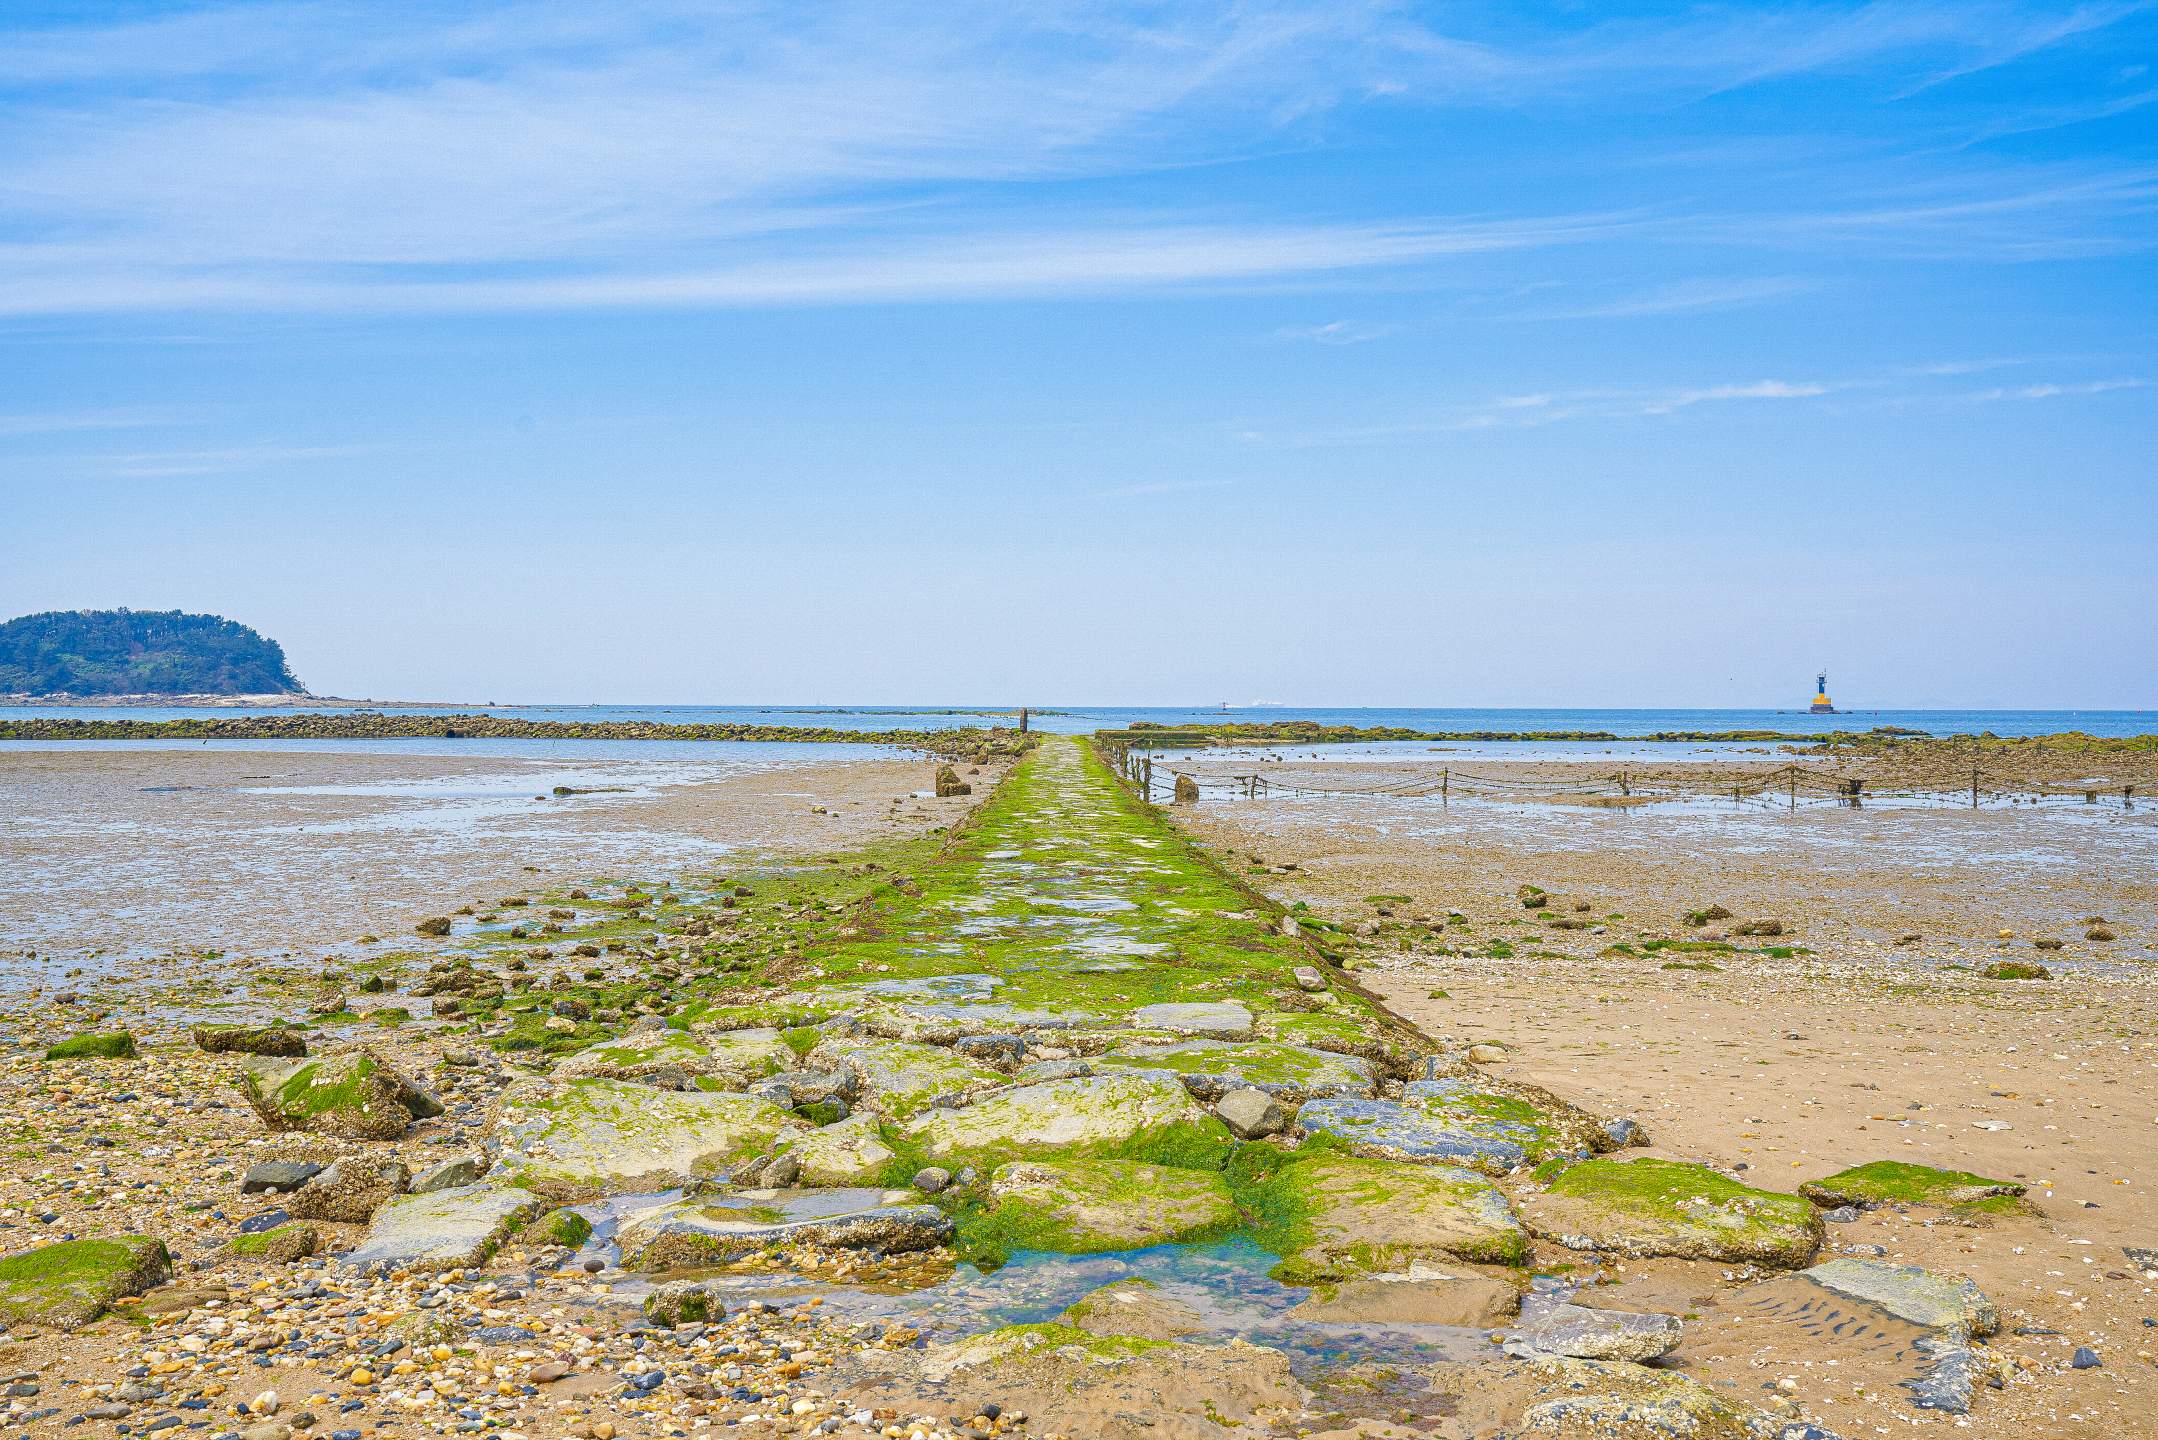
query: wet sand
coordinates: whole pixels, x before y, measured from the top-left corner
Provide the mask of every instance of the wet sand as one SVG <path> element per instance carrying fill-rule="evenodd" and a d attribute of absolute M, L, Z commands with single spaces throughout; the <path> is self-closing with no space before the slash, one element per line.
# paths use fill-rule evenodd
<path fill-rule="evenodd" d="M 2122 1247 L 2158 1245 L 2158 864 L 2158 814 L 2140 811 L 1771 809 L 1693 804 L 1626 809 L 1318 797 L 1205 803 L 1179 813 L 1266 890 L 1348 927 L 1347 951 L 1369 987 L 1428 1031 L 1507 1047 L 1500 1073 L 1542 1084 L 1596 1112 L 1634 1115 L 1654 1138 L 1653 1156 L 1744 1163 L 1749 1181 L 1776 1189 L 1870 1160 L 1897 1159 L 2025 1180 L 2044 1214 L 1969 1224 L 1932 1212 L 1879 1210 L 1831 1229 L 1829 1250 L 1880 1245 L 1891 1260 L 1971 1275 L 2003 1308 L 2005 1330 L 1992 1347 L 2030 1368 L 2025 1377 L 1975 1403 L 1966 1431 L 1978 1436 L 2158 1436 L 2158 1290 L 2125 1259 Z M 1891 1365 L 1836 1351 L 1785 1318 L 1743 1315 L 1714 1266 L 1637 1261 L 1599 1303 L 1697 1313 L 1676 1362 L 1755 1401 L 1777 1382 L 1845 1437 L 1967 1425 L 1912 1410 Z M 1609 952 L 1655 940 L 1704 941 L 1752 918 L 1780 918 L 1788 934 L 1732 944 L 1812 953 Z M 2000 957 L 2046 963 L 2051 981 L 1986 981 L 1976 970 Z M 2118 940 L 2085 941 L 2080 920 L 2102 914 Z M 1732 918 L 1691 927 L 1680 912 L 1717 904 Z M 2097 1350 L 2100 1368 L 2070 1369 L 2076 1346 Z M 1520 904 L 1522 884 L 1553 896 L 1540 911 Z M 2063 938 L 2061 951 L 2035 950 L 2039 935 Z"/>
<path fill-rule="evenodd" d="M 400 936 L 449 898 L 484 899 L 559 881 L 666 875 L 739 857 L 849 847 L 946 816 L 951 806 L 916 798 L 932 787 L 933 762 L 871 747 L 845 747 L 877 758 L 850 758 L 819 747 L 711 747 L 711 759 L 541 758 L 228 748 L 0 748 L 0 953 L 39 951 L 57 960 L 209 950 L 265 953 L 348 948 L 365 935 Z"/>

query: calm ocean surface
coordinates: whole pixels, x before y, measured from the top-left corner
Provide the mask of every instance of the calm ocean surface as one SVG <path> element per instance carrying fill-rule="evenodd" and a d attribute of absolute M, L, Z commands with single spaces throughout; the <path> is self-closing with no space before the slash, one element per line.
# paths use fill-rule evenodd
<path fill-rule="evenodd" d="M 1605 731 L 1622 737 L 1662 732 L 1767 729 L 1803 734 L 1897 726 L 1939 735 L 1989 732 L 2003 737 L 2079 730 L 2099 737 L 2158 733 L 2158 711 L 1857 709 L 1820 717 L 1799 709 L 1623 709 L 1315 708 L 1288 706 L 1220 708 L 1050 706 L 1033 714 L 1036 729 L 1081 733 L 1143 721 L 1165 724 L 1201 722 L 1310 720 L 1329 725 L 1402 727 L 1430 731 Z M 796 725 L 875 732 L 1010 723 L 1008 718 L 979 713 L 955 713 L 956 707 L 543 705 L 458 708 L 468 711 L 529 720 Z M 292 707 L 0 706 L 0 719 L 39 716 L 146 720 L 296 712 Z M 351 708 L 393 713 L 446 713 L 443 707 L 387 704 Z M 307 707 L 306 713 L 336 713 L 334 709 Z"/>

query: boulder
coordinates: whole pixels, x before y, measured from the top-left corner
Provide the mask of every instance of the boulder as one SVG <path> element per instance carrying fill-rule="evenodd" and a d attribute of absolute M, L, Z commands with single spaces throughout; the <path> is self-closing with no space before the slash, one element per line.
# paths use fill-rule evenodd
<path fill-rule="evenodd" d="M 838 1186 L 874 1184 L 896 1158 L 896 1152 L 884 1142 L 877 1115 L 865 1112 L 828 1126 L 794 1134 L 779 1142 L 779 1152 L 797 1163 L 796 1181 L 807 1186 Z"/>
<path fill-rule="evenodd" d="M 688 1324 L 708 1324 L 723 1319 L 726 1313 L 725 1302 L 728 1292 L 726 1284 L 707 1281 L 682 1280 L 657 1285 L 647 1294 L 642 1307 L 645 1318 L 652 1325 L 666 1329 Z"/>
<path fill-rule="evenodd" d="M 281 1024 L 267 1025 L 203 1025 L 194 1027 L 190 1034 L 198 1048 L 207 1053 L 237 1053 L 273 1057 L 303 1057 L 309 1054 L 307 1039 L 301 1031 Z"/>
<path fill-rule="evenodd" d="M 617 1235 L 624 1268 L 644 1272 L 717 1265 L 775 1246 L 792 1245 L 902 1253 L 934 1248 L 950 1241 L 953 1221 L 933 1205 L 882 1204 L 881 1192 L 870 1190 L 769 1192 L 769 1198 L 750 1198 L 761 1191 L 715 1199 L 688 1199 L 664 1205 L 625 1222 Z"/>
<path fill-rule="evenodd" d="M 528 1190 L 469 1184 L 422 1194 L 412 1194 L 389 1200 L 376 1212 L 361 1245 L 341 1258 L 342 1266 L 365 1273 L 442 1270 L 483 1264 L 515 1228 L 546 1210 L 546 1202 Z"/>
<path fill-rule="evenodd" d="M 551 1075 L 558 1080 L 592 1077 L 634 1080 L 663 1089 L 682 1091 L 700 1088 L 741 1090 L 792 1065 L 794 1056 L 774 1028 L 705 1031 L 695 1036 L 672 1030 L 635 1034 L 601 1042 L 559 1061 Z"/>
<path fill-rule="evenodd" d="M 517 1237 L 521 1243 L 534 1247 L 556 1246 L 573 1250 L 581 1248 L 593 1235 L 593 1226 L 585 1216 L 571 1208 L 558 1207 L 548 1211 L 529 1224 Z"/>
<path fill-rule="evenodd" d="M 313 1225 L 299 1221 L 287 1221 L 264 1230 L 236 1235 L 228 1244 L 228 1251 L 234 1259 L 265 1264 L 286 1264 L 318 1254 L 321 1243 L 320 1234 Z"/>
<path fill-rule="evenodd" d="M 1102 1074 L 1016 1087 L 997 1093 L 961 1110 L 933 1109 L 920 1114 L 907 1128 L 907 1136 L 933 1160 L 972 1153 L 1023 1152 L 1038 1155 L 1061 1150 L 1102 1150 L 1131 1140 L 1143 1132 L 1174 1124 L 1196 1124 L 1218 1128 L 1219 1123 L 1195 1103 L 1180 1082 L 1163 1074 Z"/>
<path fill-rule="evenodd" d="M 283 1062 L 272 1059 L 252 1059 L 241 1075 L 241 1091 L 269 1129 L 284 1131 L 302 1131 L 358 1139 L 395 1139 L 415 1120 L 442 1114 L 442 1106 L 432 1095 L 396 1071 L 383 1057 L 364 1045 L 330 1055 Z"/>
<path fill-rule="evenodd" d="M 862 1036 L 826 1038 L 806 1058 L 813 1065 L 844 1070 L 856 1080 L 858 1105 L 894 1120 L 905 1120 L 938 1101 L 962 1100 L 1005 1083 L 1006 1077 L 993 1066 L 938 1046 Z"/>
<path fill-rule="evenodd" d="M 1264 1183 L 1269 1211 L 1300 1217 L 1290 1228 L 1275 1277 L 1293 1285 L 1407 1272 L 1417 1265 L 1452 1259 L 1504 1264 L 1519 1263 L 1527 1254 L 1527 1241 L 1505 1197 L 1485 1176 L 1452 1166 L 1371 1159 L 1321 1151 L 1297 1157 Z"/>
<path fill-rule="evenodd" d="M 934 777 L 934 792 L 937 797 L 945 798 L 971 795 L 971 785 L 962 780 L 953 766 L 946 764 L 937 766 Z"/>
<path fill-rule="evenodd" d="M 1261 1089 L 1246 1087 L 1228 1091 L 1215 1102 L 1215 1112 L 1237 1138 L 1245 1140 L 1259 1139 L 1285 1130 L 1289 1123 L 1289 1115 L 1273 1095 Z"/>
<path fill-rule="evenodd" d="M 1857 1166 L 1800 1186 L 1801 1195 L 1826 1206 L 1902 1204 L 1947 1208 L 1993 1199 L 2015 1199 L 2026 1195 L 2026 1186 L 2020 1182 L 1997 1180 L 1970 1173 L 1892 1161 L 1880 1161 Z"/>
<path fill-rule="evenodd" d="M 359 1224 L 367 1222 L 385 1203 L 406 1191 L 411 1176 L 402 1161 L 351 1156 L 337 1160 L 291 1194 L 287 1209 L 297 1219 Z"/>
<path fill-rule="evenodd" d="M 1682 1339 L 1683 1323 L 1677 1315 L 1603 1310 L 1532 1295 L 1523 1300 L 1518 1323 L 1505 1328 L 1504 1352 L 1516 1358 L 1568 1357 L 1580 1359 L 1646 1362 L 1670 1353 Z"/>
<path fill-rule="evenodd" d="M 627 1080 L 583 1079 L 564 1084 L 533 1086 L 503 1097 L 497 1162 L 489 1178 L 530 1189 L 555 1200 L 582 1200 L 604 1195 L 670 1188 L 718 1174 L 804 1128 L 798 1120 L 771 1102 L 746 1095 L 666 1091 Z"/>
<path fill-rule="evenodd" d="M 133 1059 L 138 1054 L 132 1033 L 124 1031 L 80 1034 L 52 1045 L 43 1052 L 45 1060 L 96 1059 Z"/>
<path fill-rule="evenodd" d="M 241 1189 L 242 1194 L 271 1193 L 284 1193 L 296 1190 L 324 1169 L 324 1163 L 309 1161 L 264 1161 L 251 1166 L 242 1174 Z"/>
<path fill-rule="evenodd" d="M 64 1241 L 0 1258 L 0 1319 L 12 1324 L 31 1324 L 64 1331 L 76 1330 L 100 1317 L 115 1300 L 145 1292 L 171 1279 L 171 1260 L 162 1242 L 144 1235 Z"/>
<path fill-rule="evenodd" d="M 1192 1241 L 1233 1231 L 1241 1220 L 1220 1172 L 1183 1170 L 1128 1160 L 1071 1158 L 1058 1162 L 1017 1161 L 997 1167 L 989 1180 L 990 1208 L 968 1226 L 969 1243 L 1003 1253 L 1016 1249 L 1082 1254 Z"/>
<path fill-rule="evenodd" d="M 1196 804 L 1200 798 L 1200 790 L 1196 779 L 1190 775 L 1179 773 L 1175 778 L 1173 793 L 1173 802 L 1177 804 Z"/>
<path fill-rule="evenodd" d="M 415 1175 L 409 1187 L 411 1193 L 419 1195 L 471 1185 L 480 1179 L 488 1165 L 483 1156 L 467 1155 L 443 1161 Z"/>
<path fill-rule="evenodd" d="M 1566 1437 L 1570 1440 L 1603 1440 L 1607 1437 L 1771 1437 L 1807 1435 L 1809 1427 L 1796 1422 L 1791 1430 L 1766 1415 L 1730 1401 L 1691 1377 L 1628 1362 L 1562 1358 L 1531 1361 L 1521 1376 L 1508 1378 L 1506 1404 L 1519 1418 L 1505 1428 L 1507 1434 Z M 1517 1409 L 1524 1388 L 1533 1403 Z M 1813 1432 L 1823 1440 L 1833 1440 L 1823 1432 Z"/>
<path fill-rule="evenodd" d="M 1702 1165 L 1642 1158 L 1628 1161 L 1597 1159 L 1573 1165 L 1552 1178 L 1546 1191 L 1524 1200 L 1524 1221 L 1533 1233 L 1567 1247 L 1631 1257 L 1661 1256 L 1798 1268 L 1811 1263 L 1823 1238 L 1823 1224 L 1811 1204 L 1799 1196 L 1754 1189 Z"/>

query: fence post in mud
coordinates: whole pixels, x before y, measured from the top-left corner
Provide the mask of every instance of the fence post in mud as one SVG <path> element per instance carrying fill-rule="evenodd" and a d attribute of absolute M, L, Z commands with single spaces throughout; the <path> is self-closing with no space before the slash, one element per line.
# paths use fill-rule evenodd
<path fill-rule="evenodd" d="M 1442 808 L 1450 808 L 1450 768 L 1442 768 Z"/>
<path fill-rule="evenodd" d="M 1622 797 L 1630 796 L 1630 782 L 1628 774 L 1622 770 L 1618 776 L 1619 785 Z"/>
<path fill-rule="evenodd" d="M 1971 784 L 1971 808 L 1975 810 L 1979 807 L 1980 773 L 1978 768 L 1974 766 L 1972 771 Z"/>
<path fill-rule="evenodd" d="M 1152 804 L 1152 775 L 1153 763 L 1151 755 L 1142 759 L 1142 792 L 1147 803 Z"/>
<path fill-rule="evenodd" d="M 1795 814 L 1798 771 L 1796 766 L 1791 766 L 1788 771 L 1789 799 L 1789 810 Z"/>
<path fill-rule="evenodd" d="M 1861 804 L 1861 794 L 1864 781 L 1859 778 L 1851 778 L 1844 781 L 1844 792 L 1848 805 L 1853 808 L 1859 808 Z"/>

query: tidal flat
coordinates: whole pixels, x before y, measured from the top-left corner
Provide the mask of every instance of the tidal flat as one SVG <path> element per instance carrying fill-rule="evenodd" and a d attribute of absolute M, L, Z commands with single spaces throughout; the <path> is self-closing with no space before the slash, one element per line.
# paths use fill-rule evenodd
<path fill-rule="evenodd" d="M 942 798 L 928 761 L 867 759 L 685 783 L 588 760 L 560 773 L 424 757 L 222 755 L 90 757 L 105 804 L 152 806 L 213 774 L 287 849 L 358 827 L 247 927 L 268 932 L 367 852 L 390 868 L 380 904 L 298 939 L 146 963 L 26 963 L 6 1006 L 0 1296 L 8 1424 L 27 1433 L 291 1436 L 1090 1436 L 1850 1436 L 1918 1429 L 2098 1436 L 2149 1433 L 2151 1009 L 2143 980 L 2154 926 L 2131 830 L 1935 832 L 1935 860 L 1898 864 L 1916 843 L 1919 815 L 1802 811 L 1740 844 L 1713 814 L 1301 797 L 1147 807 L 1079 740 L 1056 737 L 1022 759 L 960 770 Z M 401 837 L 416 828 L 496 868 L 406 877 Z M 111 828 L 110 856 L 183 843 L 139 819 Z M 208 874 L 250 827 L 243 815 L 185 864 Z M 1966 824 L 2053 825 L 2055 813 L 1978 812 Z M 2008 958 L 2043 962 L 2048 980 L 1984 979 Z M 27 908 L 62 930 L 82 892 Z M 1896 876 L 1930 869 L 1915 922 Z M 726 847 L 665 852 L 669 835 Z"/>

